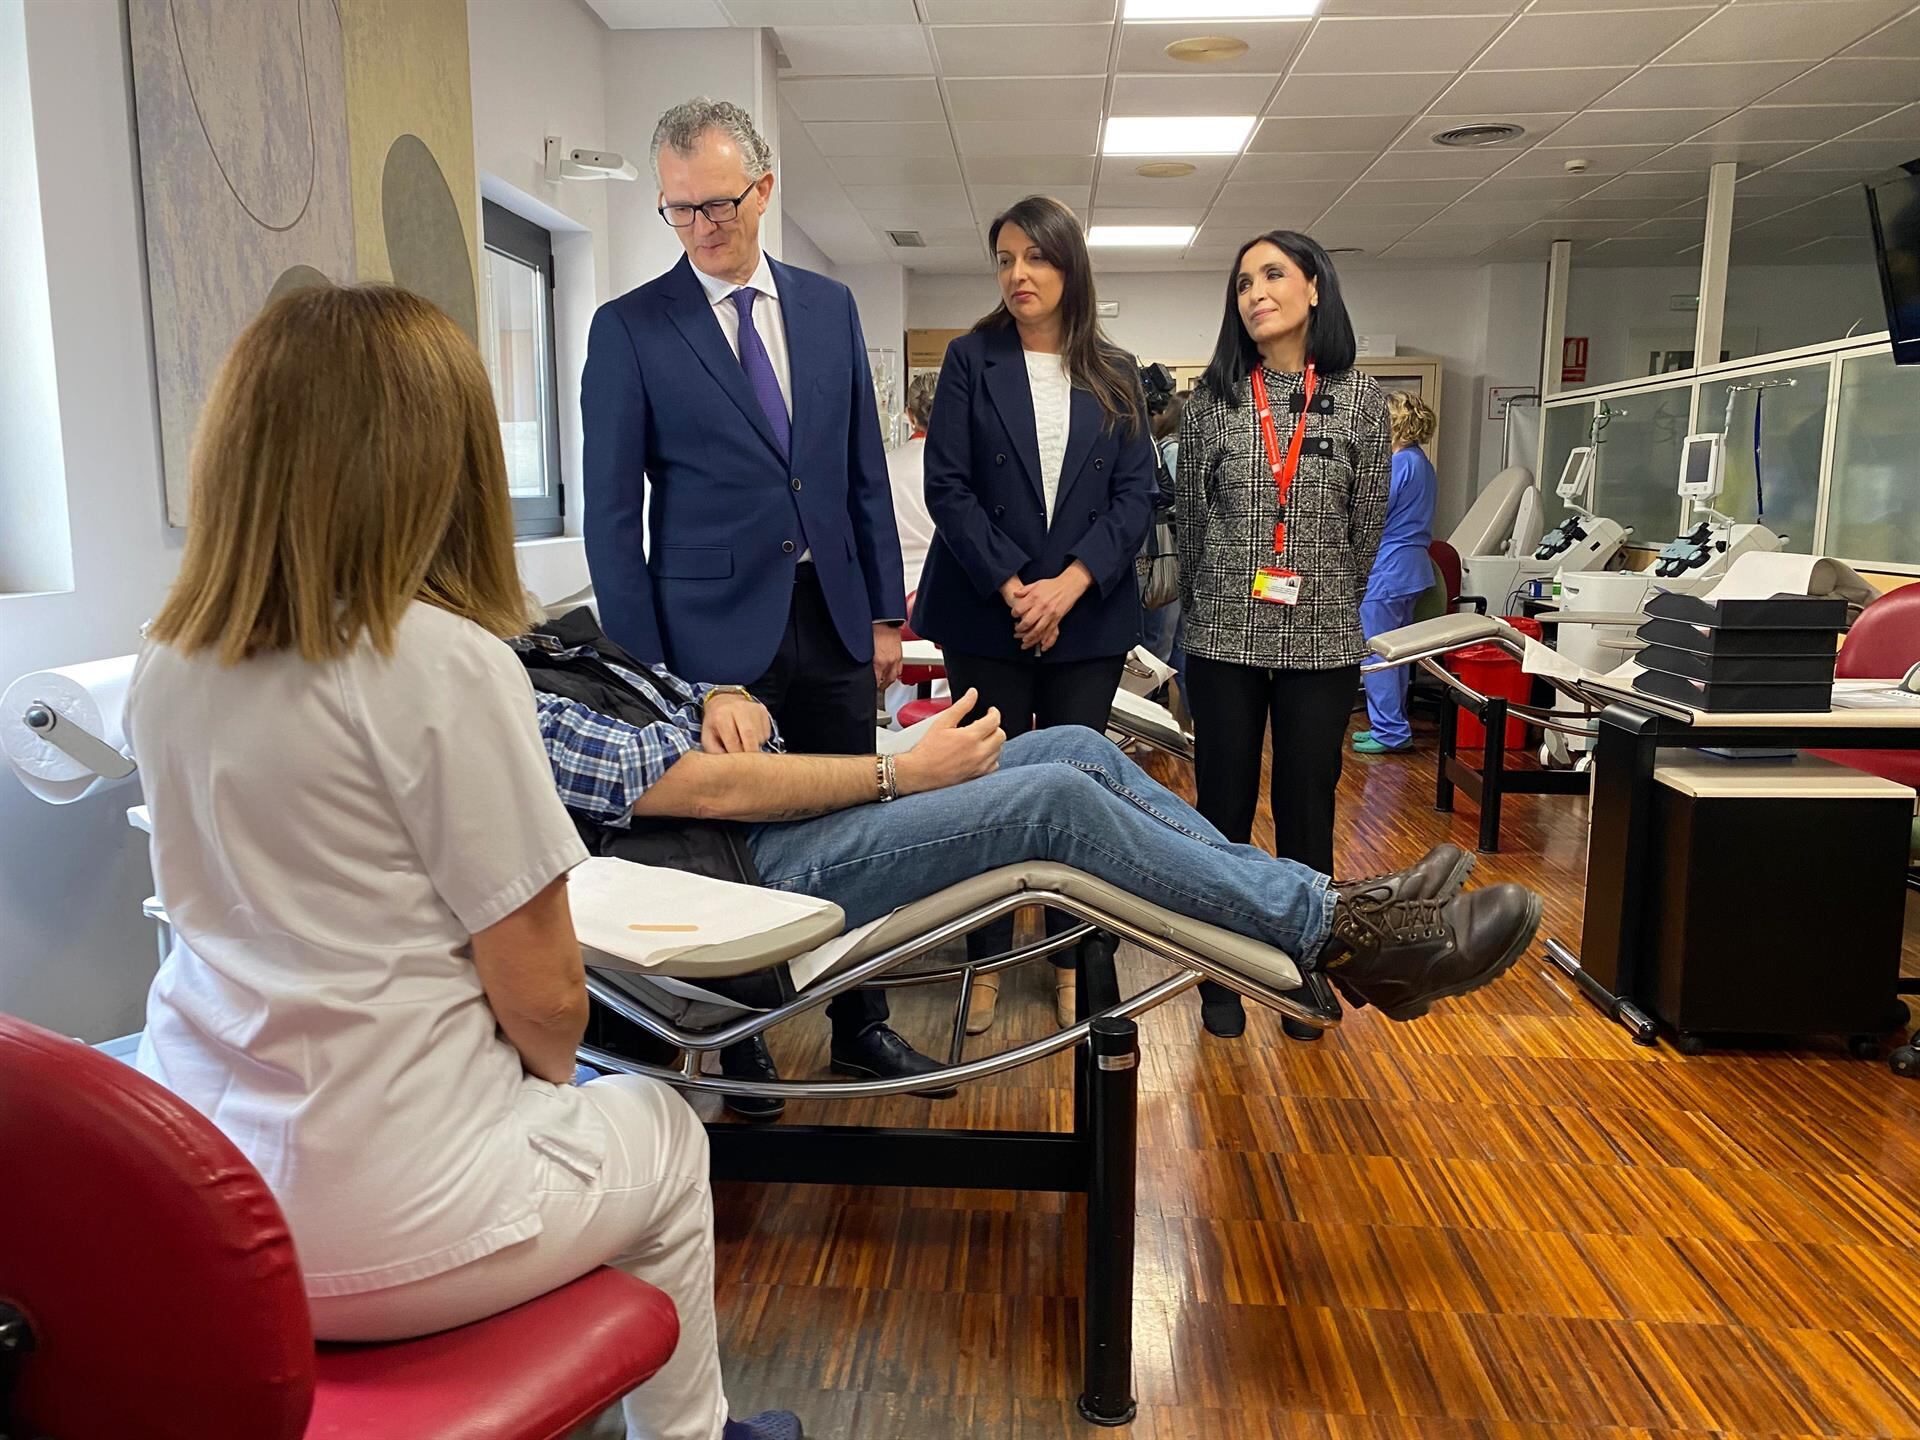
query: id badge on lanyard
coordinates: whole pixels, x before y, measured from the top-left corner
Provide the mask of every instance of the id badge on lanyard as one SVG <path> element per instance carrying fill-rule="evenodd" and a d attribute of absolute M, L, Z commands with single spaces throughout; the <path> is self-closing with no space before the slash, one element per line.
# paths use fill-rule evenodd
<path fill-rule="evenodd" d="M 1276 486 L 1277 500 L 1273 547 L 1277 563 L 1283 557 L 1286 543 L 1288 497 L 1299 463 L 1307 418 L 1316 388 L 1316 370 L 1310 362 L 1304 371 L 1304 403 L 1283 458 L 1261 366 L 1253 368 L 1251 382 L 1264 445 Z M 1289 605 L 1299 602 L 1302 581 L 1298 573 L 1277 564 L 1256 568 L 1252 584 L 1252 596 L 1259 602 Z"/>

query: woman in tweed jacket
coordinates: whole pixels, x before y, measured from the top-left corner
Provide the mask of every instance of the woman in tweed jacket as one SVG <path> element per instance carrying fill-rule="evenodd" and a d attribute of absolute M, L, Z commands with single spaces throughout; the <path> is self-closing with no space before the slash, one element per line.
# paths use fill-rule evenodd
<path fill-rule="evenodd" d="M 1264 739 L 1272 734 L 1271 798 L 1277 854 L 1332 873 L 1335 793 L 1365 645 L 1358 611 L 1386 518 L 1391 462 L 1390 429 L 1384 392 L 1372 378 L 1353 369 L 1356 343 L 1331 261 L 1320 245 L 1298 232 L 1274 231 L 1247 242 L 1230 272 L 1222 326 L 1213 358 L 1180 425 L 1178 523 L 1189 702 L 1195 729 L 1197 808 L 1233 842 L 1250 840 Z M 1287 498 L 1282 536 L 1277 483 L 1253 390 L 1256 367 L 1267 391 L 1280 462 L 1306 409 L 1300 450 Z M 1203 1019 L 1212 1034 L 1238 1036 L 1246 1023 L 1238 995 L 1203 981 Z"/>

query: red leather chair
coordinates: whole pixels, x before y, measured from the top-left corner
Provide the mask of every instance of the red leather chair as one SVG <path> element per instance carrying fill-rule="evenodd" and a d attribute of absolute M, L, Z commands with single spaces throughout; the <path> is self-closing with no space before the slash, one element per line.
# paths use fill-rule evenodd
<path fill-rule="evenodd" d="M 1463 603 L 1461 592 L 1463 569 L 1461 558 L 1455 548 L 1448 541 L 1434 540 L 1429 543 L 1429 555 L 1440 577 L 1445 594 L 1445 609 L 1449 614 Z M 1467 597 L 1465 602 L 1482 613 L 1486 613 L 1486 600 L 1481 597 Z"/>
<path fill-rule="evenodd" d="M 1911 666 L 1920 661 L 1920 585 L 1909 585 L 1887 592 L 1867 605 L 1844 638 L 1836 661 L 1837 678 L 1902 680 Z M 1851 751 L 1813 753 L 1920 791 L 1920 750 Z"/>
<path fill-rule="evenodd" d="M 197 1111 L 120 1061 L 14 1018 L 0 1014 L 0 1156 L 7 1157 L 0 1192 L 0 1435 L 179 1440 L 557 1440 L 655 1373 L 673 1353 L 680 1327 L 671 1303 L 661 1292 L 621 1272 L 604 1269 L 489 1320 L 412 1341 L 380 1345 L 315 1347 L 294 1244 L 273 1196 L 243 1155 Z"/>
<path fill-rule="evenodd" d="M 921 689 L 919 698 L 905 703 L 901 708 L 897 717 L 900 726 L 904 729 L 943 711 L 951 705 L 951 698 L 933 698 L 930 693 L 931 682 L 946 678 L 945 666 L 923 665 L 902 665 L 900 683 Z M 916 640 L 920 638 L 908 622 L 901 625 L 902 640 Z M 909 594 L 906 607 L 911 611 L 914 596 Z"/>

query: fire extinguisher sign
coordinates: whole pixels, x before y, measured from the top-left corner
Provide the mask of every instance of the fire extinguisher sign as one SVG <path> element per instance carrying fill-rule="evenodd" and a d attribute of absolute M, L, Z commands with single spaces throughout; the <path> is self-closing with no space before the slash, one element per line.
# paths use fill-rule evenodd
<path fill-rule="evenodd" d="M 1588 336 L 1569 336 L 1564 338 L 1563 347 L 1562 384 L 1579 384 L 1586 382 L 1588 365 Z"/>

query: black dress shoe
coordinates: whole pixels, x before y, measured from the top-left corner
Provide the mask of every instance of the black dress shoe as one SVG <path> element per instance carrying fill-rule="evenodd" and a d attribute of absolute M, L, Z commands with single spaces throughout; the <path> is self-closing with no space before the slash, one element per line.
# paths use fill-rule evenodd
<path fill-rule="evenodd" d="M 1324 1032 L 1322 1028 L 1290 1015 L 1282 1015 L 1281 1020 L 1283 1031 L 1288 1037 L 1296 1041 L 1305 1043 L 1320 1040 Z"/>
<path fill-rule="evenodd" d="M 1499 884 L 1445 901 L 1343 902 L 1336 905 L 1330 936 L 1320 956 L 1320 966 L 1341 990 L 1379 1008 L 1390 1020 L 1403 1021 L 1423 1016 L 1435 1000 L 1468 993 L 1492 981 L 1512 965 L 1532 942 L 1543 910 L 1540 896 L 1516 884 Z"/>
<path fill-rule="evenodd" d="M 763 1038 L 756 1036 L 720 1050 L 721 1074 L 728 1078 L 753 1081 L 778 1081 L 780 1077 Z M 784 1113 L 786 1102 L 780 1097 L 726 1094 L 723 1105 L 730 1111 L 744 1119 L 761 1122 L 777 1119 Z"/>
<path fill-rule="evenodd" d="M 1221 1038 L 1238 1038 L 1244 1034 L 1246 1023 L 1244 1004 L 1238 993 L 1214 981 L 1201 981 L 1199 988 L 1201 993 L 1203 1026 L 1208 1033 Z"/>
<path fill-rule="evenodd" d="M 852 1038 L 834 1037 L 829 1055 L 832 1072 L 867 1078 L 890 1078 L 928 1074 L 946 1068 L 939 1062 L 917 1051 L 885 1023 L 875 1021 Z M 913 1092 L 925 1098 L 948 1098 L 957 1093 L 957 1086 L 947 1085 Z"/>

